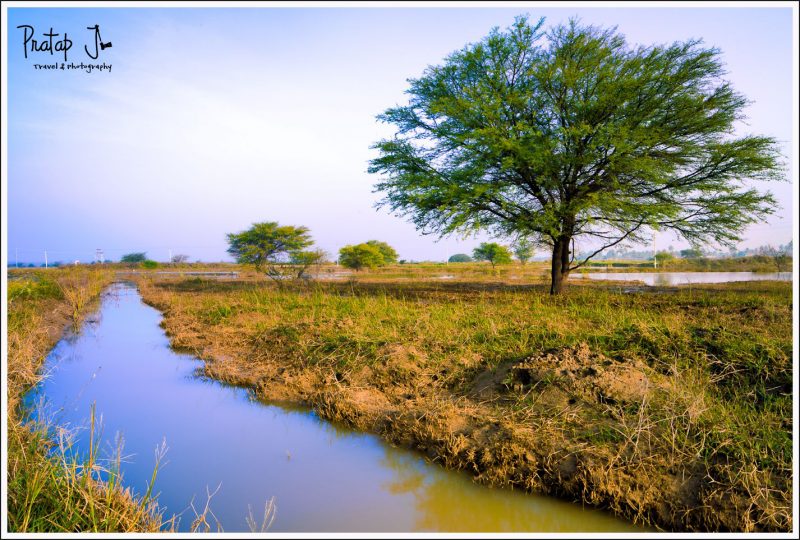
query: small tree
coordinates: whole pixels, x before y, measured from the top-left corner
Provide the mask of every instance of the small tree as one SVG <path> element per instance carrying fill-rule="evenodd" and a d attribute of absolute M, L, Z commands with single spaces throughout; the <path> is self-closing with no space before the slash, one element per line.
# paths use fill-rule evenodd
<path fill-rule="evenodd" d="M 237 233 L 228 233 L 227 238 L 229 245 L 227 252 L 233 256 L 239 264 L 249 264 L 254 266 L 257 271 L 266 271 L 269 276 L 278 279 L 283 276 L 278 265 L 289 261 L 292 256 L 302 251 L 314 243 L 309 235 L 309 229 L 305 227 L 281 226 L 276 222 L 253 223 L 250 229 Z"/>
<path fill-rule="evenodd" d="M 473 250 L 473 258 L 478 261 L 487 261 L 491 263 L 493 271 L 497 264 L 507 264 L 512 262 L 511 252 L 506 247 L 496 243 L 481 243 L 478 247 Z"/>
<path fill-rule="evenodd" d="M 339 250 L 339 262 L 342 266 L 359 271 L 363 268 L 373 268 L 383 265 L 385 260 L 384 255 L 376 246 L 365 243 L 345 246 Z"/>
<path fill-rule="evenodd" d="M 655 255 L 655 259 L 658 266 L 661 266 L 675 259 L 674 255 L 668 251 L 660 251 Z"/>
<path fill-rule="evenodd" d="M 787 271 L 789 263 L 791 262 L 791 255 L 786 249 L 776 248 L 771 245 L 759 247 L 757 254 L 769 258 L 775 265 L 778 273 Z"/>
<path fill-rule="evenodd" d="M 449 257 L 448 262 L 453 263 L 457 263 L 472 262 L 473 260 L 469 255 L 465 254 L 456 254 Z"/>
<path fill-rule="evenodd" d="M 370 240 L 366 242 L 366 244 L 375 247 L 380 251 L 382 255 L 384 260 L 383 264 L 386 265 L 396 263 L 398 259 L 398 253 L 391 246 L 386 243 L 375 240 Z"/>
<path fill-rule="evenodd" d="M 534 253 L 534 243 L 528 238 L 524 236 L 519 236 L 512 245 L 513 252 L 522 265 L 532 258 Z"/>
<path fill-rule="evenodd" d="M 140 263 L 147 260 L 146 252 L 132 252 L 134 253 L 129 253 L 122 256 L 120 260 L 121 263 L 133 264 Z"/>
<path fill-rule="evenodd" d="M 323 249 L 314 249 L 316 250 L 311 250 L 295 252 L 290 255 L 290 263 L 295 266 L 297 280 L 306 277 L 307 277 L 306 272 L 311 266 L 318 266 L 328 261 L 328 255 Z"/>
<path fill-rule="evenodd" d="M 176 264 L 183 264 L 188 262 L 189 258 L 189 256 L 184 254 L 175 254 L 177 255 L 173 255 L 171 259 L 171 263 Z"/>

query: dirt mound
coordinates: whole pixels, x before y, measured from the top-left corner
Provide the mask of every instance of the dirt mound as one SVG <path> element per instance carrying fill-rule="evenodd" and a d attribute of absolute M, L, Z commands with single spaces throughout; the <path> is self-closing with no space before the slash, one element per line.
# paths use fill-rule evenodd
<path fill-rule="evenodd" d="M 642 401 L 649 391 L 654 385 L 647 373 L 648 368 L 643 363 L 635 361 L 618 361 L 593 351 L 583 342 L 576 347 L 569 347 L 532 356 L 510 367 L 505 384 L 513 390 L 520 391 L 537 385 L 543 391 L 550 385 L 556 385 L 573 395 L 586 401 L 612 404 Z"/>

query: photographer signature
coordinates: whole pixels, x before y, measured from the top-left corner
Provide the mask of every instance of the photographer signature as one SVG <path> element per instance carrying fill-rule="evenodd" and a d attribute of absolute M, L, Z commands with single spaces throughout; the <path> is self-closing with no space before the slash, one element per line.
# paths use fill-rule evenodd
<path fill-rule="evenodd" d="M 48 53 L 53 56 L 56 52 L 63 53 L 65 63 L 68 59 L 68 54 L 73 45 L 73 42 L 65 31 L 62 38 L 61 33 L 54 33 L 52 26 L 48 32 L 42 34 L 43 39 L 35 39 L 36 36 L 34 27 L 30 25 L 20 25 L 16 27 L 23 30 L 23 41 L 24 57 L 28 59 L 28 53 Z M 91 59 L 98 59 L 100 52 L 113 46 L 111 42 L 103 42 L 101 37 L 99 25 L 87 27 L 87 30 L 93 31 L 93 51 L 90 52 L 89 45 L 85 45 L 84 49 L 86 53 Z"/>

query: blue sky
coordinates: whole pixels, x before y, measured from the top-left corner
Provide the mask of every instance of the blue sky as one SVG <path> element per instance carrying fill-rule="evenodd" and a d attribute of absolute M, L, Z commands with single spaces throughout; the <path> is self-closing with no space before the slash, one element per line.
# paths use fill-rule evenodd
<path fill-rule="evenodd" d="M 436 8 L 92 9 L 8 9 L 8 260 L 42 261 L 45 248 L 51 260 L 92 260 L 98 247 L 112 260 L 129 251 L 145 251 L 156 260 L 167 260 L 169 250 L 207 261 L 227 260 L 225 234 L 242 230 L 258 220 L 308 226 L 319 246 L 333 254 L 343 245 L 375 238 L 394 245 L 403 259 L 440 260 L 456 252 L 469 252 L 482 238 L 440 240 L 419 234 L 412 225 L 372 206 L 381 197 L 371 191 L 378 178 L 366 173 L 372 143 L 392 133 L 390 127 L 376 123 L 375 115 L 405 100 L 406 78 L 419 76 L 427 65 L 439 63 L 447 54 L 485 36 L 493 26 L 507 27 L 519 13 L 546 17 L 548 26 L 577 15 L 586 23 L 618 27 L 630 43 L 647 44 L 702 38 L 707 45 L 721 48 L 733 87 L 753 101 L 738 132 L 771 135 L 782 141 L 787 163 L 792 160 L 792 10 L 731 7 L 699 8 Z M 82 49 L 91 26 L 99 23 L 103 40 L 113 44 L 94 62 L 112 64 L 111 72 L 36 71 L 31 64 L 53 62 L 45 52 L 23 57 L 22 23 L 33 26 L 38 38 L 50 28 L 73 39 L 68 61 L 89 61 Z M 783 207 L 765 224 L 752 226 L 741 247 L 787 243 L 792 237 L 792 185 L 788 182 L 759 187 L 772 190 Z M 657 238 L 659 245 L 683 246 L 670 233 Z"/>

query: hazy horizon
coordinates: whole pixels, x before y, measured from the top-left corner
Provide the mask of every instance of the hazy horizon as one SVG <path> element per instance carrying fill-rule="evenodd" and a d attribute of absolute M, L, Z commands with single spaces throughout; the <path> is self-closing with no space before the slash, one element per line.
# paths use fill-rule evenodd
<path fill-rule="evenodd" d="M 715 7 L 711 8 L 541 8 L 533 6 L 509 8 L 8 8 L 8 198 L 8 261 L 43 262 L 45 249 L 50 261 L 93 261 L 97 247 L 112 261 L 129 252 L 146 251 L 151 259 L 163 261 L 172 253 L 207 261 L 227 260 L 225 235 L 264 220 L 309 227 L 317 245 L 335 257 L 341 246 L 373 239 L 389 242 L 406 260 L 443 260 L 456 253 L 469 253 L 487 235 L 469 239 L 424 237 L 406 220 L 374 208 L 381 195 L 371 192 L 379 177 L 366 173 L 372 143 L 393 133 L 391 127 L 379 124 L 374 117 L 390 106 L 405 102 L 406 79 L 418 77 L 428 65 L 441 63 L 445 55 L 485 36 L 494 26 L 507 27 L 516 15 L 545 16 L 548 27 L 576 15 L 585 23 L 617 27 L 630 43 L 647 45 L 698 38 L 721 50 L 732 87 L 753 102 L 745 109 L 749 119 L 736 132 L 769 135 L 781 141 L 789 182 L 754 185 L 772 191 L 781 206 L 767 223 L 750 226 L 739 248 L 785 244 L 792 239 L 794 158 L 792 12 L 790 8 Z M 49 30 L 68 33 L 74 42 L 68 61 L 82 61 L 85 27 L 98 24 L 109 47 L 95 62 L 112 64 L 111 72 L 35 70 L 32 63 L 54 62 L 44 53 L 23 54 L 23 25 L 34 26 L 37 37 Z M 687 247 L 671 233 L 659 233 L 656 243 L 659 249 Z"/>

